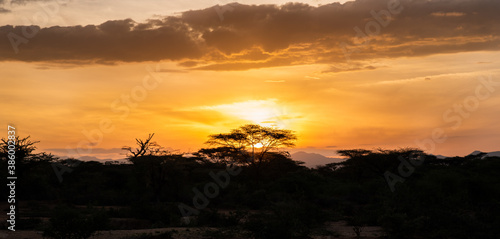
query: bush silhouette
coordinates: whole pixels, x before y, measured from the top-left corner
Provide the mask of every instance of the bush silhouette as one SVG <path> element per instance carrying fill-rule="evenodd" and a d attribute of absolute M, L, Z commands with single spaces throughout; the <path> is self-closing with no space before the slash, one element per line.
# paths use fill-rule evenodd
<path fill-rule="evenodd" d="M 105 213 L 99 211 L 97 212 L 93 212 L 88 215 L 83 214 L 77 210 L 66 206 L 60 206 L 55 209 L 51 218 L 49 226 L 44 231 L 43 236 L 56 239 L 85 239 L 90 237 L 95 234 L 98 230 L 102 230 L 106 228 L 109 220 Z"/>

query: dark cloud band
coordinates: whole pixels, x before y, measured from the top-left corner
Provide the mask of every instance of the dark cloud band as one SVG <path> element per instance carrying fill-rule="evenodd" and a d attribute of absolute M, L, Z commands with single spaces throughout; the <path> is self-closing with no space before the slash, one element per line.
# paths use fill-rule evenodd
<path fill-rule="evenodd" d="M 180 16 L 137 23 L 130 19 L 106 22 L 98 25 L 41 28 L 34 26 L 0 26 L 0 61 L 44 61 L 86 63 L 104 63 L 172 60 L 188 67 L 211 70 L 236 70 L 294 64 L 327 63 L 345 62 L 347 53 L 349 60 L 362 60 L 383 57 L 418 56 L 442 53 L 500 49 L 500 15 L 496 13 L 500 6 L 500 1 L 486 0 L 436 0 L 432 1 L 416 0 L 359 0 L 342 4 L 336 3 L 315 7 L 306 4 L 292 3 L 280 6 L 272 5 L 247 5 L 235 4 L 185 12 Z"/>

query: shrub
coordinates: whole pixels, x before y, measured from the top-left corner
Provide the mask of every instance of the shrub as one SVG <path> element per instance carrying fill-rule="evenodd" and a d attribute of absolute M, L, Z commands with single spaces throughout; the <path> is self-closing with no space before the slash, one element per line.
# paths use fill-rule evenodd
<path fill-rule="evenodd" d="M 325 218 L 323 213 L 318 208 L 311 204 L 304 202 L 288 202 L 274 205 L 271 212 L 251 215 L 243 227 L 252 233 L 256 239 L 272 239 L 307 238 L 313 228 L 322 225 Z"/>
<path fill-rule="evenodd" d="M 49 226 L 44 231 L 43 236 L 56 239 L 85 239 L 90 237 L 95 234 L 99 230 L 106 229 L 109 219 L 105 213 L 101 211 L 92 212 L 88 216 L 75 209 L 66 206 L 56 207 L 49 221 Z"/>

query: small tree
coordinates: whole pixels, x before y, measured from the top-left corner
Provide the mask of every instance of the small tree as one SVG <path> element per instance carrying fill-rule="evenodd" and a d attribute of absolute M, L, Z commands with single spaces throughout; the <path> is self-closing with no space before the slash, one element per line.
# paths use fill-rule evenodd
<path fill-rule="evenodd" d="M 167 150 L 152 140 L 154 133 L 148 136 L 145 140 L 136 139 L 136 143 L 138 147 L 134 149 L 128 146 L 122 147 L 122 149 L 128 151 L 128 158 L 134 165 L 134 167 L 138 174 L 139 178 L 145 185 L 145 187 L 151 189 L 153 193 L 153 196 L 159 203 L 161 194 L 168 181 L 178 174 L 175 167 L 175 160 L 182 159 L 182 154 L 175 154 Z"/>
<path fill-rule="evenodd" d="M 167 155 L 171 153 L 163 147 L 162 147 L 157 143 L 153 141 L 151 141 L 155 133 L 151 133 L 146 139 L 147 140 L 142 140 L 138 138 L 136 138 L 136 142 L 137 148 L 133 148 L 129 146 L 123 146 L 122 149 L 128 151 L 127 155 L 130 160 L 132 161 L 132 160 L 141 156 L 154 156 Z"/>
<path fill-rule="evenodd" d="M 31 141 L 30 136 L 24 137 L 26 138 L 21 138 L 17 135 L 14 140 L 15 149 L 16 161 L 28 160 L 32 157 L 37 155 L 32 152 L 38 148 L 34 145 L 40 142 L 38 141 Z M 5 159 L 6 159 L 8 154 L 9 148 L 8 150 L 9 142 L 10 140 L 3 138 L 2 138 L 0 142 L 0 158 Z"/>

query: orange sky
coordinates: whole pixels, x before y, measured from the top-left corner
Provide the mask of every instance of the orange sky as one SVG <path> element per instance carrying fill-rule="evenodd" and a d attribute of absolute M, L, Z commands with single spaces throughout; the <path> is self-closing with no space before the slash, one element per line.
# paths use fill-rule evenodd
<path fill-rule="evenodd" d="M 152 133 L 161 145 L 186 152 L 200 149 L 209 134 L 226 132 L 243 124 L 252 123 L 295 130 L 298 136 L 297 149 L 332 156 L 337 149 L 419 146 L 431 153 L 447 155 L 465 155 L 475 150 L 490 151 L 500 150 L 500 87 L 499 16 L 493 11 L 500 3 L 468 0 L 453 1 L 445 6 L 438 0 L 425 4 L 421 1 L 359 1 L 329 4 L 318 1 L 280 5 L 284 2 L 246 2 L 211 8 L 205 4 L 163 6 L 166 12 L 162 15 L 153 1 L 144 1 L 142 16 L 133 10 L 133 2 L 125 1 L 118 6 L 106 0 L 99 4 L 114 9 L 107 20 L 95 16 L 93 6 L 71 1 L 62 5 L 43 23 L 36 34 L 28 36 L 18 18 L 35 16 L 46 4 L 3 2 L 0 31 L 1 86 L 0 91 L 0 125 L 5 125 L 4 136 L 9 123 L 16 125 L 18 134 L 40 140 L 39 149 L 60 155 L 79 156 L 89 155 L 104 158 L 120 158 L 118 147 L 134 144 L 134 138 L 143 138 Z M 358 30 L 368 35 L 364 40 Z"/>

